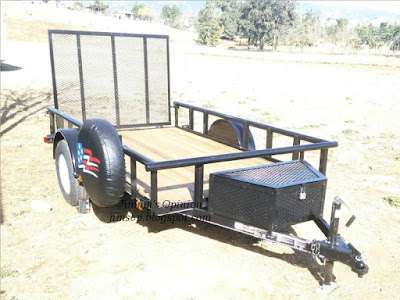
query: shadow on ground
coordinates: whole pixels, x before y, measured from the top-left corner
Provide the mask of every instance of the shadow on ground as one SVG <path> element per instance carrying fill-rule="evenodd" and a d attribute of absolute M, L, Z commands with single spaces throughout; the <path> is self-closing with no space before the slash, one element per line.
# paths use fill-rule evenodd
<path fill-rule="evenodd" d="M 5 89 L 1 91 L 0 127 L 1 125 L 0 133 L 0 137 L 3 138 L 5 134 L 9 133 L 19 125 L 26 121 L 30 117 L 36 115 L 37 113 L 44 112 L 51 98 L 51 93 L 47 90 L 22 89 L 18 90 L 9 90 Z M 4 215 L 2 199 L 1 182 L 2 178 L 0 176 L 0 224 L 3 224 L 4 220 Z M 3 147 L 1 151 L 5 151 Z M 17 139 L 13 138 L 14 139 L 17 143 Z"/>
<path fill-rule="evenodd" d="M 3 209 L 3 205 L 2 201 L 3 197 L 2 198 L 3 194 L 2 196 L 1 180 L 2 179 L 1 176 L 1 171 L 0 174 L 0 224 L 3 224 L 4 220 Z"/>
<path fill-rule="evenodd" d="M 16 66 L 4 63 L 5 62 L 1 61 L 0 69 L 2 72 L 5 71 L 16 71 L 22 69 L 21 67 Z"/>
<path fill-rule="evenodd" d="M 123 200 L 123 205 L 118 204 L 109 208 L 102 208 L 92 205 L 93 212 L 102 222 L 109 223 L 123 222 L 124 217 L 139 218 L 138 224 L 147 227 L 148 232 L 155 233 L 171 229 L 180 229 L 224 243 L 263 255 L 284 261 L 294 266 L 307 269 L 320 285 L 323 281 L 323 267 L 309 254 L 294 250 L 294 253 L 286 253 L 282 254 L 271 251 L 256 245 L 257 239 L 243 234 L 210 224 L 189 218 L 182 218 L 173 222 L 154 219 L 148 210 L 140 211 L 135 208 L 135 202 Z M 297 236 L 293 228 L 290 227 L 285 230 L 280 232 Z M 192 226 L 193 223 L 197 226 Z"/>
<path fill-rule="evenodd" d="M 51 99 L 51 93 L 47 90 L 43 90 L 23 89 L 18 91 L 10 90 L 6 90 L 2 91 L 1 107 L 0 112 L 0 119 L 1 129 L 0 136 L 2 136 L 10 131 L 30 117 L 41 111 L 45 111 L 47 105 Z"/>

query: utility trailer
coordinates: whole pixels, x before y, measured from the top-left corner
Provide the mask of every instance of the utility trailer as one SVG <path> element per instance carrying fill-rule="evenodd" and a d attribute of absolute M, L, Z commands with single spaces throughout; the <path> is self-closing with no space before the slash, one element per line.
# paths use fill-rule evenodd
<path fill-rule="evenodd" d="M 111 207 L 123 201 L 134 201 L 138 210 L 148 210 L 156 216 L 179 214 L 308 253 L 325 263 L 323 287 L 332 287 L 333 266 L 335 261 L 347 264 L 360 278 L 369 271 L 363 256 L 352 244 L 346 242 L 338 233 L 341 204 L 348 206 L 339 196 L 333 200 L 330 221 L 323 219 L 323 213 L 327 181 L 326 177 L 328 149 L 337 147 L 337 143 L 179 102 L 170 103 L 169 36 L 99 32 L 49 30 L 49 40 L 53 87 L 54 105 L 47 108 L 50 119 L 50 134 L 45 137 L 45 142 L 52 143 L 59 185 L 65 199 L 83 213 L 88 211 L 90 203 L 103 207 Z M 309 240 L 280 232 L 284 227 L 312 220 L 327 238 L 323 240 Z M 252 133 L 253 127 L 266 132 L 265 147 L 257 150 Z M 305 160 L 306 152 L 319 150 L 319 165 L 314 167 Z M 284 147 L 273 147 L 275 138 L 280 135 L 289 137 L 293 143 Z M 290 154 L 291 160 L 279 161 L 276 155 Z M 187 113 L 188 124 L 182 124 L 182 110 Z M 195 124 L 195 115 L 200 116 L 201 124 Z M 355 218 L 354 214 L 346 225 L 350 226 Z"/>

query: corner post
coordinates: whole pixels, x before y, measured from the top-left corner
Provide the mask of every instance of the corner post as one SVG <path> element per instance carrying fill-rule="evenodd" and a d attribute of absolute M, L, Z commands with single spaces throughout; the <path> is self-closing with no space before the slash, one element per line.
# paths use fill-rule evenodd
<path fill-rule="evenodd" d="M 326 176 L 327 168 L 328 153 L 328 149 L 321 149 L 320 152 L 320 159 L 319 170 L 322 174 Z"/>
<path fill-rule="evenodd" d="M 158 205 L 158 198 L 157 200 L 158 192 L 157 173 L 157 171 L 151 171 L 151 176 L 150 193 L 150 197 L 152 205 L 152 210 L 156 210 Z"/>
<path fill-rule="evenodd" d="M 268 149 L 272 148 L 273 138 L 273 132 L 269 129 L 267 129 L 266 147 L 266 149 Z"/>
<path fill-rule="evenodd" d="M 208 134 L 208 113 L 204 112 L 203 115 L 203 134 L 206 135 Z"/>
<path fill-rule="evenodd" d="M 131 158 L 130 163 L 130 171 L 131 179 L 130 177 L 131 183 L 131 199 L 135 199 L 136 197 L 137 183 L 136 178 L 137 180 L 137 171 L 136 158 L 135 160 L 132 156 Z"/>
<path fill-rule="evenodd" d="M 248 150 L 248 146 L 249 132 L 249 125 L 246 123 L 244 123 L 243 126 L 243 134 L 242 147 L 244 150 Z"/>
<path fill-rule="evenodd" d="M 189 129 L 192 130 L 194 129 L 194 112 L 193 108 L 189 108 Z"/>
<path fill-rule="evenodd" d="M 292 153 L 292 160 L 298 160 L 299 158 L 299 151 L 296 151 Z M 293 140 L 293 146 L 300 145 L 300 139 L 298 137 L 294 137 Z"/>
<path fill-rule="evenodd" d="M 203 197 L 203 185 L 204 169 L 204 165 L 195 165 L 195 185 L 194 198 L 194 202 L 200 206 L 202 205 Z"/>
<path fill-rule="evenodd" d="M 50 112 L 49 114 L 50 122 L 50 134 L 55 134 L 55 117 L 54 113 Z"/>
<path fill-rule="evenodd" d="M 56 115 L 58 116 L 55 117 L 56 121 L 57 130 L 63 128 L 64 128 L 64 119 L 60 116 Z"/>
<path fill-rule="evenodd" d="M 174 109 L 175 121 L 175 127 L 178 127 L 179 122 L 178 121 L 179 117 L 178 116 L 179 107 L 176 105 L 174 105 Z"/>

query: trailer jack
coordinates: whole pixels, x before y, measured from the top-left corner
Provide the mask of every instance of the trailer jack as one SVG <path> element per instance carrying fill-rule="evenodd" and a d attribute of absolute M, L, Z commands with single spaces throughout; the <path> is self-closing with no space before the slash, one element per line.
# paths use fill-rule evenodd
<path fill-rule="evenodd" d="M 340 197 L 335 197 L 332 206 L 330 225 L 327 224 L 324 219 L 315 220 L 316 223 L 327 237 L 327 240 L 319 241 L 315 240 L 311 241 L 306 240 L 289 235 L 273 232 L 272 234 L 264 236 L 260 232 L 257 234 L 269 241 L 291 247 L 291 248 L 305 252 L 311 253 L 314 257 L 318 257 L 325 264 L 324 269 L 324 279 L 321 289 L 331 291 L 336 286 L 333 282 L 333 270 L 334 262 L 337 261 L 347 265 L 361 278 L 368 273 L 368 267 L 364 261 L 366 257 L 350 243 L 346 244 L 345 240 L 338 234 L 338 231 L 341 205 L 344 204 L 352 213 L 352 211 L 348 204 Z M 353 223 L 356 217 L 355 217 L 354 213 L 346 225 L 348 227 Z"/>
<path fill-rule="evenodd" d="M 368 267 L 364 261 L 366 257 L 350 243 L 346 244 L 345 240 L 338 234 L 341 205 L 345 205 L 352 214 L 352 216 L 346 224 L 346 227 L 350 227 L 356 218 L 356 217 L 349 205 L 340 197 L 336 196 L 332 204 L 332 208 L 330 226 L 325 229 L 328 239 L 319 243 L 320 250 L 319 257 L 325 260 L 324 279 L 323 287 L 327 287 L 332 286 L 333 278 L 333 271 L 334 261 L 338 261 L 351 267 L 351 270 L 357 274 L 361 278 L 368 273 Z"/>

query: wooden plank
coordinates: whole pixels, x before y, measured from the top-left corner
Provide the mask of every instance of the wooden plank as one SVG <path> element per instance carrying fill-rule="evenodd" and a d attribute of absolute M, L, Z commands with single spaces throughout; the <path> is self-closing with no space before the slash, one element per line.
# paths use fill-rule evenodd
<path fill-rule="evenodd" d="M 228 146 L 174 127 L 170 128 L 163 128 L 118 132 L 122 137 L 123 144 L 124 144 L 155 161 L 164 161 L 178 159 L 240 152 L 240 150 Z M 166 200 L 173 202 L 181 202 L 194 200 L 194 166 L 158 171 L 158 196 L 159 204 Z M 226 170 L 255 166 L 270 163 L 263 158 L 250 158 L 252 159 L 239 160 L 205 165 L 204 174 L 204 194 L 208 193 L 210 173 Z M 150 197 L 150 172 L 146 172 L 143 165 L 137 163 L 137 187 L 146 197 Z M 127 157 L 126 166 L 130 165 L 129 157 Z"/>

